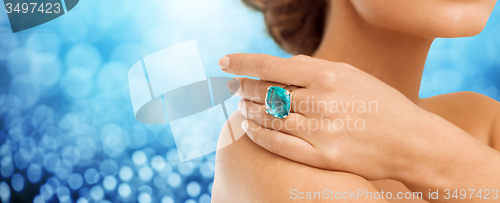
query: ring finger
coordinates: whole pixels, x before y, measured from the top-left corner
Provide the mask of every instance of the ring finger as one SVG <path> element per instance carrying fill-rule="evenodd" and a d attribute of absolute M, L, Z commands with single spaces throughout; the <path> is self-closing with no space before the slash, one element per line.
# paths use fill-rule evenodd
<path fill-rule="evenodd" d="M 287 85 L 282 84 L 268 81 L 258 80 L 247 78 L 236 78 L 228 83 L 228 88 L 230 92 L 244 99 L 249 100 L 253 102 L 258 104 L 265 105 L 265 99 L 267 91 L 269 86 L 275 86 L 285 88 Z M 307 112 L 301 112 L 299 107 L 297 109 L 297 104 L 301 101 L 307 100 L 304 98 L 307 93 L 305 88 L 296 88 L 293 92 L 290 111 L 297 113 L 304 114 Z"/>
<path fill-rule="evenodd" d="M 252 120 L 265 128 L 279 131 L 302 138 L 302 137 L 308 133 L 309 127 L 317 127 L 315 126 L 310 126 L 311 124 L 308 119 L 304 116 L 300 114 L 291 112 L 286 118 L 282 118 L 280 119 L 266 113 L 266 109 L 264 105 L 260 104 L 247 100 L 241 99 L 238 105 L 238 108 L 246 118 Z"/>

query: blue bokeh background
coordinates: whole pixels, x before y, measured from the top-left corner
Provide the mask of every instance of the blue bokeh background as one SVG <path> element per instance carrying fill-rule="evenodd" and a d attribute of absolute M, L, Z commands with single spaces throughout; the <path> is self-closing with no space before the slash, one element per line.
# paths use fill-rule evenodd
<path fill-rule="evenodd" d="M 192 39 L 196 39 L 207 77 L 220 76 L 230 76 L 220 71 L 216 61 L 223 55 L 235 52 L 262 53 L 285 57 L 289 56 L 277 47 L 266 33 L 262 15 L 248 9 L 238 0 L 147 0 L 84 0 L 68 13 L 50 22 L 28 30 L 12 34 L 6 12 L 0 11 L 0 201 L 5 202 L 139 202 L 143 203 L 152 202 L 209 202 L 214 173 L 214 154 L 189 162 L 180 163 L 173 138 L 168 125 L 145 125 L 135 120 L 129 96 L 127 76 L 128 69 L 140 59 L 166 47 Z M 422 82 L 421 97 L 466 90 L 478 92 L 500 100 L 500 9 L 498 5 L 485 29 L 479 36 L 459 39 L 438 39 L 432 46 Z"/>

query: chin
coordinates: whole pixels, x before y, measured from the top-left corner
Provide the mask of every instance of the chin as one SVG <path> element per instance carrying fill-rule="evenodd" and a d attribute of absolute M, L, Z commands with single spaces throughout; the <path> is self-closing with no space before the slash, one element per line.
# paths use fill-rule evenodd
<path fill-rule="evenodd" d="M 483 31 L 491 14 L 491 10 L 487 11 L 483 10 L 476 10 L 472 11 L 459 13 L 455 12 L 448 14 L 448 16 L 444 16 L 443 20 L 435 26 L 435 37 L 447 38 L 468 37 L 477 35 Z"/>
<path fill-rule="evenodd" d="M 467 37 L 477 35 L 483 30 L 496 3 L 496 0 L 407 0 L 403 1 L 399 0 L 352 0 L 355 9 L 362 18 L 368 23 L 379 27 L 428 38 L 434 38 L 439 37 L 444 38 Z"/>

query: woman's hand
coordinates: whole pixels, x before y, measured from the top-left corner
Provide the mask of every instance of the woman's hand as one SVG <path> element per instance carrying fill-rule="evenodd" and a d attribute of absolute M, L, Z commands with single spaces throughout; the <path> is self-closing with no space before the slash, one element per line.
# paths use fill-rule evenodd
<path fill-rule="evenodd" d="M 396 90 L 368 74 L 346 64 L 330 62 L 305 56 L 298 56 L 287 59 L 260 54 L 233 54 L 220 59 L 219 64 L 225 72 L 256 77 L 262 80 L 242 78 L 228 82 L 228 86 L 231 92 L 244 98 L 239 105 L 241 112 L 248 119 L 241 124 L 247 134 L 255 143 L 272 152 L 295 161 L 319 168 L 354 173 L 368 179 L 393 179 L 401 181 L 412 190 L 421 192 L 425 199 L 434 202 L 456 202 L 456 198 L 446 198 L 446 191 L 454 191 L 488 189 L 493 195 L 490 199 L 499 200 L 500 178 L 497 174 L 500 169 L 500 154 L 459 128 L 438 116 L 421 109 Z M 291 112 L 286 118 L 278 119 L 266 113 L 265 98 L 268 86 L 284 87 L 289 85 L 299 86 L 293 92 Z M 470 196 L 462 201 L 474 202 L 484 197 Z M 431 191 L 445 191 L 438 198 L 429 196 Z"/>
<path fill-rule="evenodd" d="M 429 141 L 418 135 L 425 124 L 422 120 L 431 119 L 431 115 L 414 104 L 399 92 L 376 78 L 347 64 L 330 62 L 305 56 L 296 56 L 288 59 L 259 54 L 234 54 L 219 60 L 223 70 L 229 73 L 257 77 L 261 79 L 237 78 L 238 82 L 232 81 L 227 84 L 231 92 L 243 98 L 238 106 L 248 120 L 242 124 L 248 135 L 255 143 L 272 152 L 298 162 L 324 169 L 352 172 L 369 179 L 397 178 L 399 171 L 419 170 L 409 167 L 408 163 L 420 159 L 418 150 L 427 146 Z M 268 86 L 284 86 L 293 85 L 300 87 L 293 91 L 291 114 L 283 119 L 276 118 L 266 113 L 265 98 Z"/>

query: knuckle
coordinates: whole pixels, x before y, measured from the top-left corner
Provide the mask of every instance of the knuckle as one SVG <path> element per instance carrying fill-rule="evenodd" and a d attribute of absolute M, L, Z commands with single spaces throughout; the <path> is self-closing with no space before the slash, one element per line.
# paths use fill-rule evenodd
<path fill-rule="evenodd" d="M 261 63 L 260 64 L 257 68 L 257 75 L 261 78 L 266 78 L 269 74 L 274 64 L 274 61 L 266 58 L 267 59 L 262 59 Z"/>
<path fill-rule="evenodd" d="M 320 75 L 319 82 L 320 82 L 322 86 L 327 87 L 334 87 L 335 84 L 338 79 L 339 75 L 333 71 L 331 70 L 324 70 Z"/>
<path fill-rule="evenodd" d="M 270 151 L 272 151 L 276 153 L 276 154 L 280 154 L 282 149 L 282 144 L 283 146 L 282 139 L 279 137 L 281 136 L 273 136 L 271 139 L 271 140 L 269 144 Z"/>
<path fill-rule="evenodd" d="M 246 133 L 249 134 L 251 134 L 252 140 L 256 143 L 260 144 L 262 140 L 261 141 L 262 137 L 260 135 L 261 131 L 259 127 L 249 123 L 249 126 Z"/>
<path fill-rule="evenodd" d="M 297 119 L 295 116 L 288 116 L 284 121 L 282 127 L 284 130 L 289 132 L 297 130 L 298 129 L 296 129 L 294 124 L 297 123 L 298 120 Z"/>
<path fill-rule="evenodd" d="M 352 70 L 358 69 L 353 66 L 347 63 L 341 62 L 339 62 L 338 65 L 345 68 L 350 69 L 354 69 Z"/>
<path fill-rule="evenodd" d="M 248 78 L 243 77 L 239 77 L 238 80 L 240 84 L 240 86 L 244 86 L 248 84 L 246 83 L 248 83 L 250 79 Z"/>
<path fill-rule="evenodd" d="M 253 89 L 253 95 L 255 95 L 255 98 L 253 99 L 260 99 L 261 93 L 266 92 L 269 86 L 270 85 L 266 82 L 261 80 L 258 80 L 254 88 Z M 262 100 L 264 99 L 263 97 Z"/>
<path fill-rule="evenodd" d="M 299 55 L 295 55 L 290 58 L 292 59 L 296 59 L 300 60 L 305 59 L 310 59 L 311 57 L 307 55 L 301 54 L 297 54 Z"/>
<path fill-rule="evenodd" d="M 329 148 L 324 148 L 322 149 L 318 149 L 317 152 L 318 156 L 324 163 L 328 163 L 326 167 L 333 169 L 338 168 L 340 163 L 339 162 L 339 154 L 338 150 L 333 149 Z"/>

